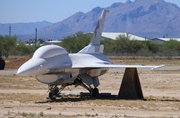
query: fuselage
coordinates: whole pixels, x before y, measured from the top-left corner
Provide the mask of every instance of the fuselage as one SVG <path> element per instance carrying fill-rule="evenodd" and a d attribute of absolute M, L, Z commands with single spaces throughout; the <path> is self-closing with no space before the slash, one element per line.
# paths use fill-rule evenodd
<path fill-rule="evenodd" d="M 82 75 L 87 75 L 91 77 L 97 77 L 102 75 L 106 73 L 109 69 L 110 68 L 89 68 L 88 66 L 98 63 L 109 63 L 109 59 L 105 56 L 101 54 L 81 54 L 78 53 L 74 54 L 69 54 L 70 59 L 71 59 L 72 66 L 71 68 L 67 68 L 59 69 L 61 68 L 55 69 L 53 68 L 51 69 L 46 73 L 41 74 L 37 75 L 35 75 L 37 80 L 43 83 L 48 84 L 62 84 L 73 83 L 77 76 Z M 59 61 L 61 61 L 60 59 Z M 46 68 L 45 66 L 44 68 Z M 85 67 L 87 68 L 84 68 Z"/>
<path fill-rule="evenodd" d="M 108 57 L 102 54 L 98 53 L 88 54 L 82 53 L 68 54 L 62 47 L 56 46 L 50 46 L 57 48 L 52 55 L 52 53 L 48 53 L 49 49 L 42 54 L 42 51 L 40 50 L 41 53 L 39 55 L 38 51 L 34 54 L 32 58 L 21 66 L 18 70 L 17 74 L 23 75 L 26 76 L 35 76 L 37 80 L 43 83 L 48 84 L 59 84 L 72 83 L 77 77 L 77 76 L 86 74 L 91 77 L 97 77 L 104 74 L 108 71 L 109 68 L 91 68 L 92 65 L 107 63 L 111 63 Z"/>

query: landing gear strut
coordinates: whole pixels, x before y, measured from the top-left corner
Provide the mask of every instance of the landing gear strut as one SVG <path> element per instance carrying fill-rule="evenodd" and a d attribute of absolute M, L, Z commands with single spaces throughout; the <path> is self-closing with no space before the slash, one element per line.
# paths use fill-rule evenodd
<path fill-rule="evenodd" d="M 51 85 L 49 94 L 48 98 L 52 100 L 55 100 L 56 99 L 56 95 L 58 95 L 59 91 L 58 87 L 57 86 L 53 87 Z"/>
<path fill-rule="evenodd" d="M 56 100 L 56 97 L 58 97 L 62 96 L 61 92 L 65 87 L 70 85 L 81 86 L 87 90 L 88 90 L 90 94 L 94 97 L 95 97 L 99 96 L 99 92 L 98 88 L 94 87 L 96 88 L 93 88 L 89 85 L 85 84 L 79 76 L 78 76 L 74 82 L 70 84 L 64 84 L 60 86 L 62 87 L 58 88 L 58 85 L 49 85 L 49 94 L 47 98 L 47 101 L 52 101 Z"/>
<path fill-rule="evenodd" d="M 96 97 L 99 96 L 99 92 L 98 88 L 92 88 L 89 84 L 89 86 L 84 83 L 80 77 L 78 77 L 74 82 L 75 85 L 79 85 L 86 89 L 87 90 L 92 94 L 92 96 Z"/>

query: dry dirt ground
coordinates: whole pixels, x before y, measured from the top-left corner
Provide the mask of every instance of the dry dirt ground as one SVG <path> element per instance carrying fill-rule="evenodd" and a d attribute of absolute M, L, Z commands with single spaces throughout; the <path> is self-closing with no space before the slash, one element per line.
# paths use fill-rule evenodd
<path fill-rule="evenodd" d="M 125 70 L 111 69 L 108 73 L 100 77 L 100 84 L 99 89 L 100 93 L 111 93 L 111 96 L 105 96 L 100 98 L 96 98 L 75 96 L 66 96 L 62 98 L 58 98 L 56 102 L 44 102 L 48 94 L 47 85 L 40 83 L 33 77 L 27 77 L 17 76 L 13 74 L 3 74 L 3 70 L 0 76 L 0 117 L 5 118 L 33 117 L 36 118 L 42 117 L 43 118 L 55 117 L 68 118 L 125 118 L 123 117 L 132 118 L 136 117 L 141 118 L 180 118 L 180 69 L 168 70 L 143 70 L 139 70 L 139 76 L 145 100 L 127 100 L 117 99 L 117 97 L 122 79 Z M 127 58 L 125 62 L 123 59 L 113 59 L 113 61 L 118 63 L 133 64 L 165 64 L 168 66 L 176 66 L 180 63 L 179 59 L 168 60 L 164 59 L 131 59 Z M 29 57 L 25 59 L 23 56 L 19 62 L 19 58 L 6 60 L 7 64 L 6 71 L 13 69 L 17 69 L 23 62 L 22 60 L 27 60 Z M 71 86 L 64 89 L 63 93 L 67 93 L 88 92 L 80 87 Z M 19 63 L 16 65 L 17 61 Z"/>

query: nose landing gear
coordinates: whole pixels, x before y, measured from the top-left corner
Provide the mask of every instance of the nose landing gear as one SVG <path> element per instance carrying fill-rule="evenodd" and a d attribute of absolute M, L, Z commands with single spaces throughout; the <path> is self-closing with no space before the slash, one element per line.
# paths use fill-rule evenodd
<path fill-rule="evenodd" d="M 57 85 L 49 85 L 49 94 L 47 98 L 47 101 L 51 102 L 52 101 L 56 100 L 56 97 L 60 96 L 61 92 L 66 86 L 65 85 L 61 85 L 61 86 L 59 89 Z"/>

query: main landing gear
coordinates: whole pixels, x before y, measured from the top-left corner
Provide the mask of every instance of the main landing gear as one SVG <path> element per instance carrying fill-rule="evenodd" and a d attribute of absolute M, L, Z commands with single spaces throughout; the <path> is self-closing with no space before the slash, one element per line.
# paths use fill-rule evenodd
<path fill-rule="evenodd" d="M 82 86 L 84 88 L 89 91 L 90 94 L 94 97 L 99 96 L 99 92 L 98 88 L 94 87 L 96 88 L 93 88 L 89 85 L 85 84 L 79 76 L 78 76 L 74 82 L 74 85 L 78 86 Z"/>
<path fill-rule="evenodd" d="M 99 92 L 98 88 L 94 87 L 96 88 L 92 88 L 90 85 L 86 85 L 82 80 L 80 77 L 77 77 L 75 81 L 71 84 L 65 84 L 61 85 L 58 89 L 58 85 L 49 85 L 49 94 L 47 98 L 47 101 L 52 101 L 56 100 L 56 97 L 61 97 L 62 96 L 61 92 L 66 86 L 75 85 L 77 88 L 77 86 L 81 86 L 86 89 L 88 90 L 91 95 L 91 96 L 95 97 L 99 96 Z"/>

